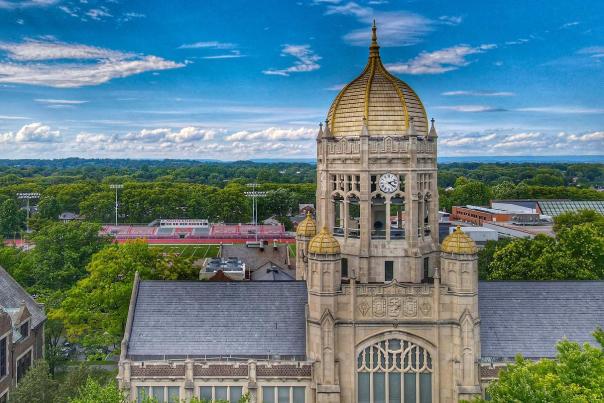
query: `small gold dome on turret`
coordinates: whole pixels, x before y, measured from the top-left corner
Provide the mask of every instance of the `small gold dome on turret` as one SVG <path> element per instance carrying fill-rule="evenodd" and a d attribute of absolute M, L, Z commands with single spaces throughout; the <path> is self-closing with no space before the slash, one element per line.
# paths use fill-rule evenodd
<path fill-rule="evenodd" d="M 317 231 L 316 223 L 312 217 L 311 213 L 307 212 L 306 218 L 299 223 L 296 230 L 297 235 L 308 237 L 313 237 L 316 235 Z"/>
<path fill-rule="evenodd" d="M 449 235 L 445 238 L 441 246 L 441 251 L 443 252 L 457 254 L 476 254 L 478 250 L 475 242 L 466 234 L 461 230 L 461 226 L 458 225 L 454 231 Z"/>
<path fill-rule="evenodd" d="M 330 255 L 340 254 L 340 244 L 333 236 L 326 227 L 322 227 L 324 228 L 315 236 L 310 240 L 308 247 L 308 253 Z"/>

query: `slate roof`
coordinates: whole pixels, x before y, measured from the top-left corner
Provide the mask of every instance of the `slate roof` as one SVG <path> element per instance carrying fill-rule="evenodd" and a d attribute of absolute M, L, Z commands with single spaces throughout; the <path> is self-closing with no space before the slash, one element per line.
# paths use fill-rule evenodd
<path fill-rule="evenodd" d="M 214 282 L 192 281 L 141 281 L 139 285 L 127 354 L 133 358 L 151 356 L 206 356 L 265 357 L 273 355 L 290 356 L 305 356 L 306 348 L 305 307 L 307 300 L 306 284 L 302 282 Z"/>
<path fill-rule="evenodd" d="M 598 325 L 604 328 L 604 281 L 547 281 L 543 282 L 529 281 L 497 281 L 479 283 L 479 300 L 481 343 L 481 352 L 483 357 L 504 358 L 513 358 L 518 353 L 528 358 L 556 357 L 555 344 L 565 337 L 572 341 L 596 343 L 591 335 Z"/>
<path fill-rule="evenodd" d="M 277 245 L 277 249 L 273 247 L 271 242 L 262 249 L 258 248 L 251 248 L 243 244 L 223 245 L 221 249 L 221 256 L 225 258 L 235 256 L 242 260 L 245 263 L 248 270 L 254 271 L 268 263 L 270 263 L 284 269 L 288 268 L 288 245 Z"/>
<path fill-rule="evenodd" d="M 36 302 L 4 269 L 0 266 L 0 307 L 4 308 L 13 309 L 19 308 L 22 301 L 24 301 L 31 315 L 32 319 L 31 327 L 35 328 L 47 319 L 46 318 L 43 307 Z"/>
<path fill-rule="evenodd" d="M 279 267 L 268 264 L 264 267 L 258 269 L 251 274 L 252 281 L 291 281 L 295 280 L 295 272 L 285 269 L 280 269 Z"/>

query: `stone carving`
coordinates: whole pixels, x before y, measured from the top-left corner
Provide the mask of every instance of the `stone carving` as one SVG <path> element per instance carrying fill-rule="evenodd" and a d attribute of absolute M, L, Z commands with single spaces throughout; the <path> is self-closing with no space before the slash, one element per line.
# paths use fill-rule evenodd
<path fill-rule="evenodd" d="M 388 315 L 391 317 L 396 317 L 400 316 L 401 308 L 401 299 L 397 297 L 389 297 L 388 300 Z"/>
<path fill-rule="evenodd" d="M 370 307 L 368 303 L 364 301 L 358 305 L 359 312 L 360 312 L 362 316 L 367 316 L 368 312 L 369 314 Z"/>
<path fill-rule="evenodd" d="M 431 314 L 431 306 L 429 302 L 428 301 L 424 301 L 420 306 L 420 310 L 423 315 L 426 316 L 430 316 Z"/>
<path fill-rule="evenodd" d="M 386 299 L 382 297 L 377 297 L 373 298 L 373 315 L 377 317 L 384 317 L 386 313 Z"/>
<path fill-rule="evenodd" d="M 407 317 L 415 317 L 417 316 L 417 312 L 418 306 L 417 298 L 413 297 L 406 297 L 404 300 L 404 315 Z"/>

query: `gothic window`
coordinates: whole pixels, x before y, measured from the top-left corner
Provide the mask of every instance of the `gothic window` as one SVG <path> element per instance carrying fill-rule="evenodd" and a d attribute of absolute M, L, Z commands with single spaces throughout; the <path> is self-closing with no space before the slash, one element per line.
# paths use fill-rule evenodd
<path fill-rule="evenodd" d="M 354 194 L 350 194 L 347 199 L 347 223 L 346 227 L 348 231 L 348 236 L 354 238 L 358 238 L 360 235 L 360 204 L 358 196 Z"/>
<path fill-rule="evenodd" d="M 341 277 L 344 278 L 348 278 L 348 262 L 347 258 L 342 258 L 341 261 Z"/>
<path fill-rule="evenodd" d="M 405 208 L 405 199 L 403 193 L 397 192 L 391 197 L 390 202 L 390 216 L 391 220 L 390 227 L 390 239 L 405 239 L 405 223 L 406 219 Z"/>
<path fill-rule="evenodd" d="M 344 221 L 343 223 L 344 215 L 344 200 L 342 196 L 336 193 L 332 198 L 332 202 L 333 214 L 332 233 L 337 236 L 343 234 L 344 228 Z"/>
<path fill-rule="evenodd" d="M 380 195 L 377 195 L 372 198 L 371 203 L 372 233 L 371 231 L 372 239 L 385 239 L 386 235 L 386 201 L 384 197 Z"/>
<path fill-rule="evenodd" d="M 432 403 L 432 377 L 433 365 L 430 353 L 423 348 L 411 342 L 395 338 L 391 338 L 369 346 L 359 353 L 357 359 L 358 403 Z"/>
<path fill-rule="evenodd" d="M 385 263 L 384 270 L 385 268 L 384 276 L 384 280 L 385 282 L 389 282 L 393 280 L 394 276 L 394 270 L 393 261 L 385 261 Z"/>

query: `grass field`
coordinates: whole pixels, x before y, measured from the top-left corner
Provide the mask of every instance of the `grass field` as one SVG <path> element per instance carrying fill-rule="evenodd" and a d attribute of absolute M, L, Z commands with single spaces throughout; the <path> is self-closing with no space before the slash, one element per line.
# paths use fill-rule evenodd
<path fill-rule="evenodd" d="M 176 254 L 185 257 L 191 257 L 194 259 L 201 259 L 209 257 L 214 257 L 218 256 L 219 250 L 219 245 L 193 244 L 189 245 L 183 244 L 185 245 L 151 245 L 150 247 L 161 250 L 163 253 L 167 253 Z"/>

